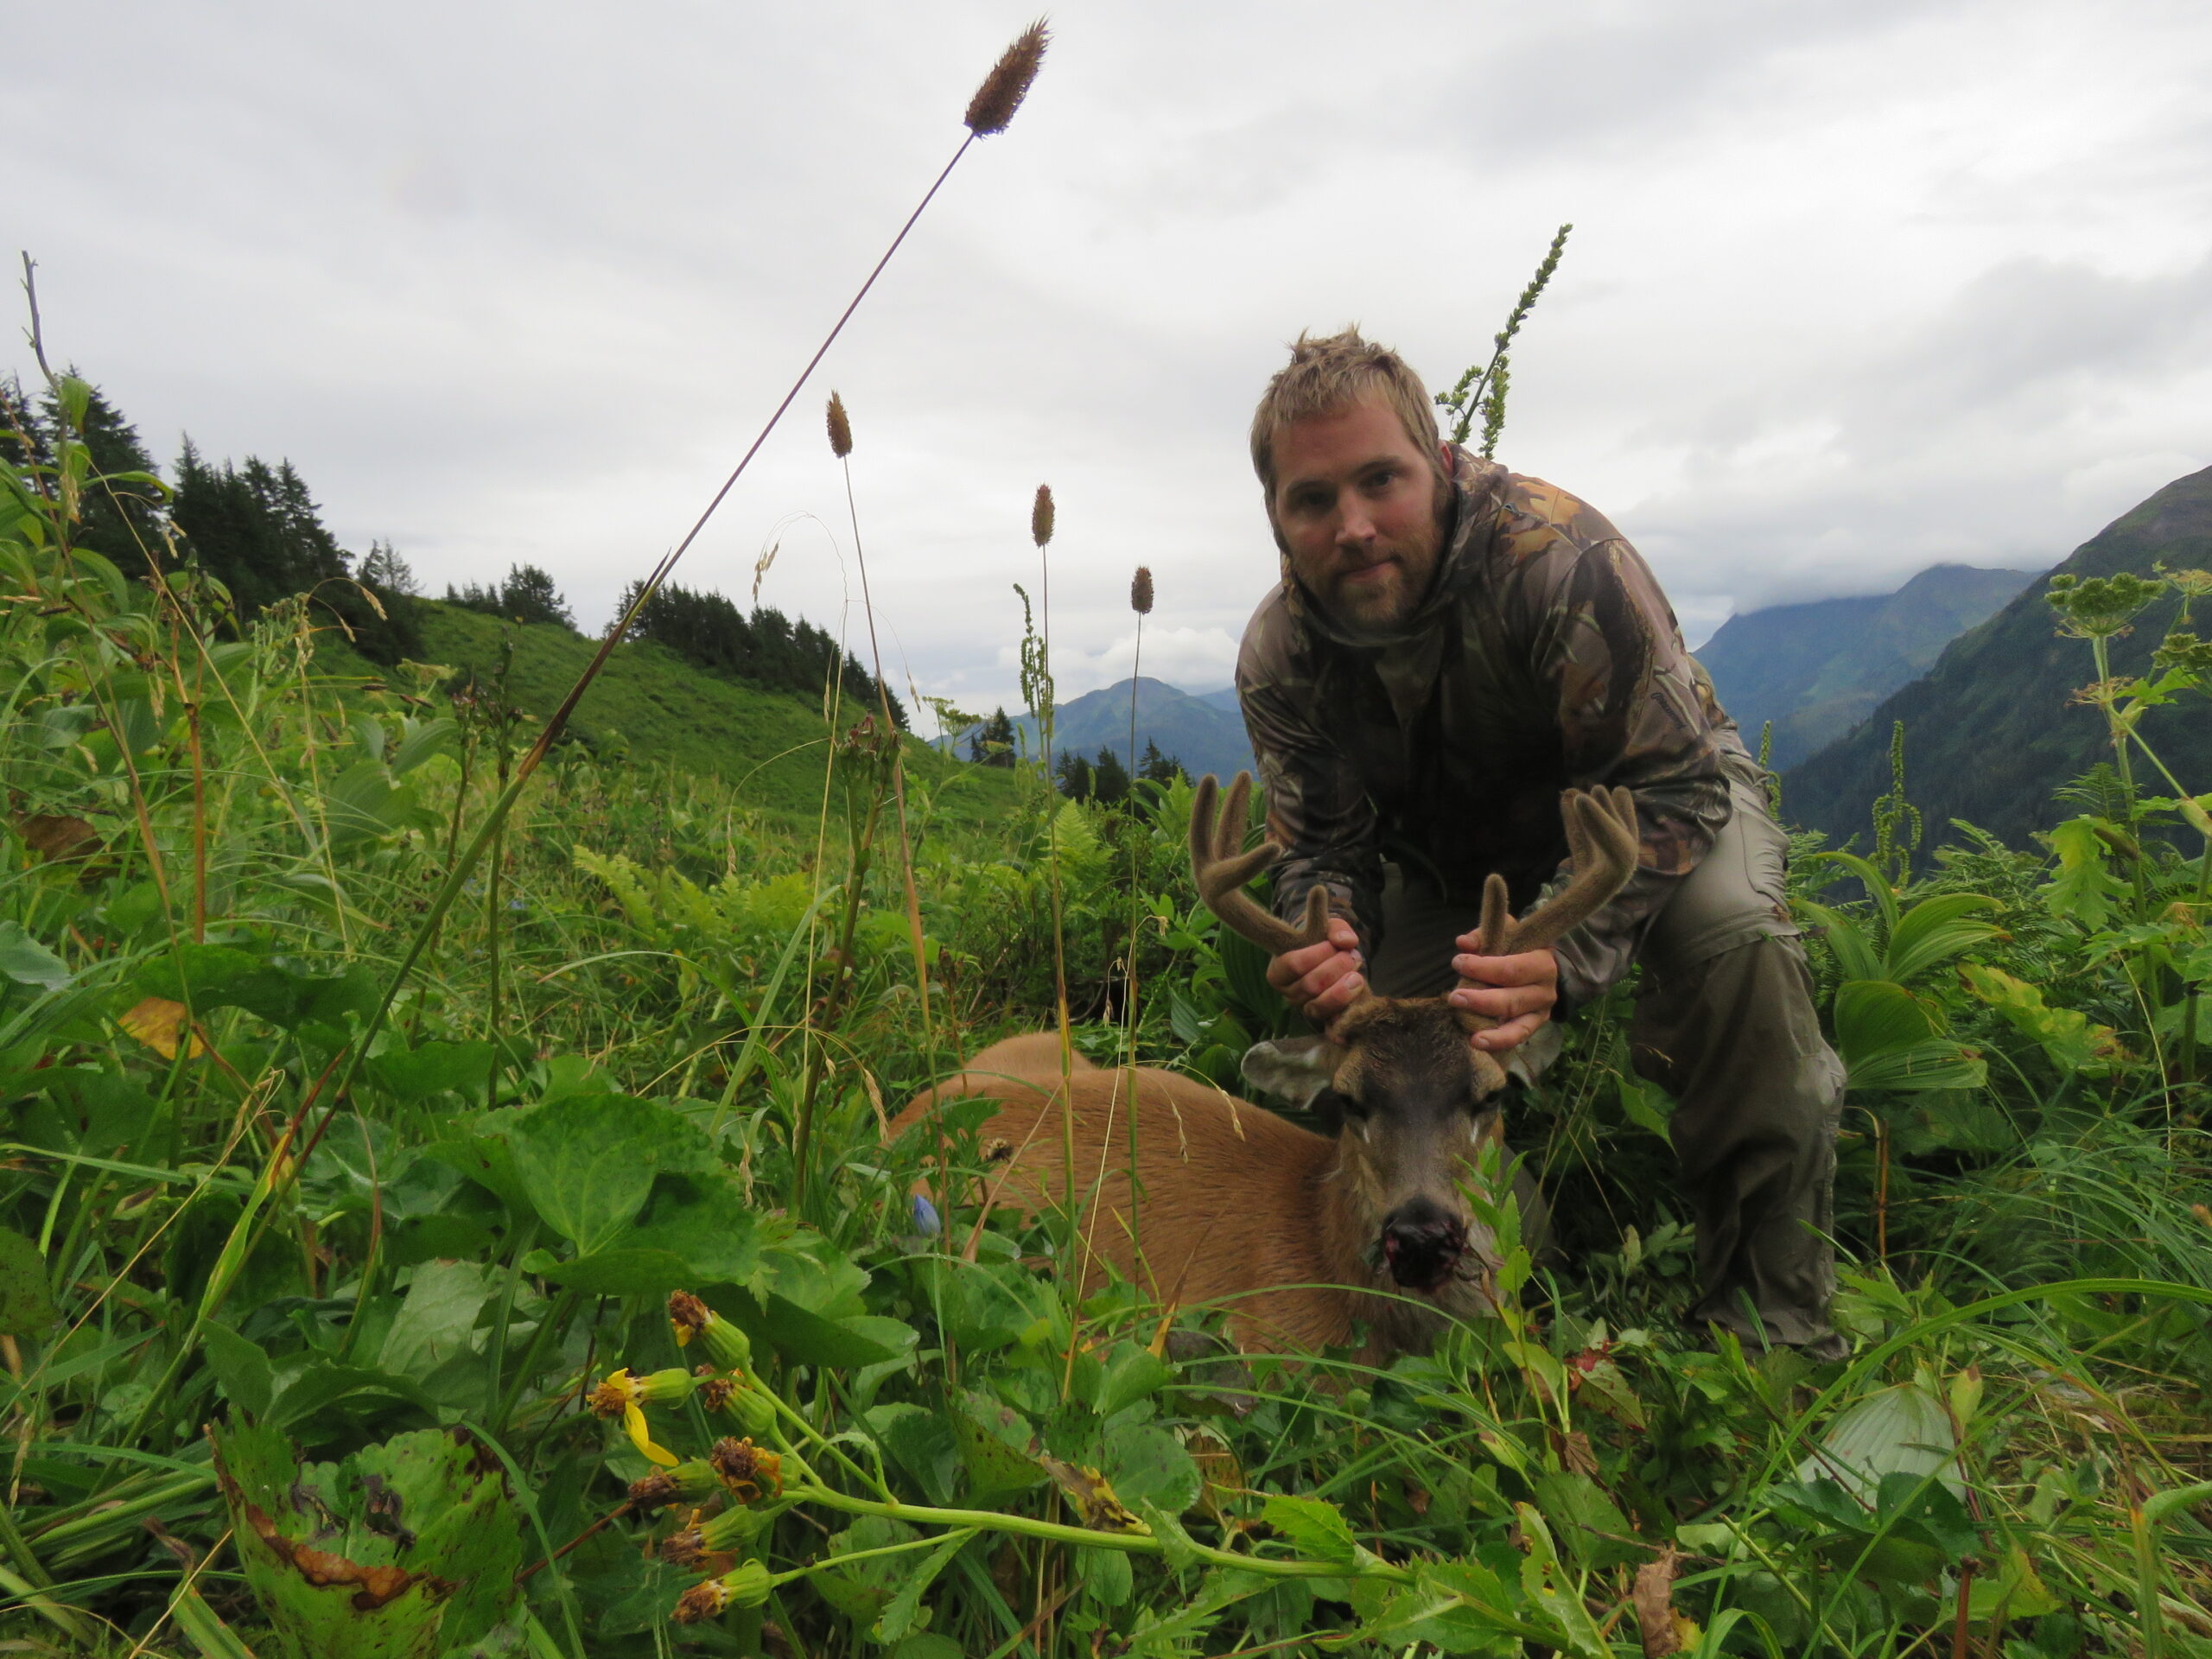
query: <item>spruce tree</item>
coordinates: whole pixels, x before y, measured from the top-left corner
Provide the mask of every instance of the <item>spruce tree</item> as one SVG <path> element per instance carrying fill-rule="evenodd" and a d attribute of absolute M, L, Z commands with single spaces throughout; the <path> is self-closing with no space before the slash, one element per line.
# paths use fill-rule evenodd
<path fill-rule="evenodd" d="M 1016 763 L 1015 734 L 1012 721 L 1001 705 L 995 709 L 991 716 L 979 726 L 969 741 L 969 760 L 978 764 L 1011 769 Z"/>
<path fill-rule="evenodd" d="M 1091 766 L 1091 798 L 1104 805 L 1119 805 L 1129 798 L 1130 776 L 1120 755 L 1109 745 L 1102 747 Z"/>
<path fill-rule="evenodd" d="M 1092 798 L 1094 784 L 1092 764 L 1074 751 L 1061 751 L 1054 769 L 1061 793 L 1072 800 L 1085 801 Z"/>
<path fill-rule="evenodd" d="M 550 574 L 532 563 L 514 564 L 499 590 L 499 614 L 523 624 L 551 624 L 573 632 L 576 631 L 574 617 Z"/>

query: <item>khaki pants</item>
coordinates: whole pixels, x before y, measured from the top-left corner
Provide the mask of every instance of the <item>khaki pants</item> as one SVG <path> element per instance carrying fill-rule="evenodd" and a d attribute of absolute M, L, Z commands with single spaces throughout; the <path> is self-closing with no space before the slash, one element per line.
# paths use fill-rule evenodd
<path fill-rule="evenodd" d="M 1753 1348 L 1782 1342 L 1824 1356 L 1843 1351 L 1827 1319 L 1834 1287 L 1832 1187 L 1844 1070 L 1820 1033 L 1803 949 L 1787 909 L 1783 875 L 1788 846 L 1751 765 L 1730 764 L 1733 815 L 1711 852 L 1651 920 L 1634 953 L 1644 969 L 1630 1033 L 1636 1071 L 1666 1090 L 1678 1103 L 1669 1129 L 1695 1222 L 1701 1299 L 1692 1318 L 1732 1330 Z M 1478 925 L 1478 905 L 1448 901 L 1394 870 L 1384 896 L 1385 937 L 1370 978 L 1381 995 L 1436 995 L 1452 988 L 1452 940 Z"/>

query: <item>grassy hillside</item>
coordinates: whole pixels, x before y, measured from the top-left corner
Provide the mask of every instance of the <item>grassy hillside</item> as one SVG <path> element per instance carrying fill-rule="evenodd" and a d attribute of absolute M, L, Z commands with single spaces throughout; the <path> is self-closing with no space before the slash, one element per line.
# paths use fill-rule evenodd
<path fill-rule="evenodd" d="M 640 765 L 670 764 L 699 776 L 715 776 L 741 789 L 748 803 L 778 812 L 811 817 L 821 804 L 826 728 L 818 702 L 707 673 L 658 645 L 634 642 L 622 646 L 584 700 L 569 729 L 603 753 L 623 752 Z M 508 695 L 518 706 L 542 720 L 579 677 L 597 644 L 551 625 L 521 626 L 433 601 L 422 610 L 425 647 L 431 662 L 491 677 L 499 672 L 503 638 L 516 639 Z M 1014 779 L 1005 771 L 967 765 L 910 740 L 907 773 L 917 787 L 936 791 L 940 813 L 966 823 L 996 817 L 1014 803 Z M 374 675 L 378 671 L 342 650 L 330 654 L 334 670 Z M 866 711 L 848 709 L 840 723 L 849 726 Z"/>
<path fill-rule="evenodd" d="M 2055 571 L 2037 579 L 1999 613 L 1949 645 L 1929 672 L 1882 702 L 1865 725 L 1786 774 L 1784 799 L 1792 818 L 1842 838 L 1865 828 L 1872 802 L 1890 786 L 1888 752 L 1893 721 L 1905 721 L 1910 799 L 1924 813 L 1933 842 L 1954 817 L 1973 822 L 2016 844 L 2078 809 L 2053 798 L 2056 790 L 2111 754 L 2102 715 L 2071 696 L 2094 677 L 2088 650 L 2080 640 L 2059 636 L 2044 596 L 2052 576 L 2100 577 L 2122 571 L 2147 575 L 2158 561 L 2177 568 L 2212 568 L 2212 467 L 2167 486 L 2078 549 Z M 2186 700 L 2149 713 L 2142 728 L 2147 740 L 2194 789 L 2212 784 L 2212 726 L 2200 704 Z M 2171 594 L 2136 619 L 2133 631 L 2112 644 L 2115 674 L 2140 675 L 2173 620 L 2180 602 Z"/>

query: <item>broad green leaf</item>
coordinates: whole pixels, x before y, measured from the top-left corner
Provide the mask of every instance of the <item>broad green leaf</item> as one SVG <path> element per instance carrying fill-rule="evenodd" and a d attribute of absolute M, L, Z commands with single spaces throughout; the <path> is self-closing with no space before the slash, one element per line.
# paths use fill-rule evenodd
<path fill-rule="evenodd" d="M 477 1316 L 493 1292 L 493 1285 L 485 1268 L 475 1262 L 427 1262 L 416 1268 L 412 1281 L 381 1346 L 376 1363 L 385 1371 L 423 1382 L 442 1363 L 475 1347 L 473 1333 Z"/>
<path fill-rule="evenodd" d="M 1116 1344 L 1102 1373 L 1092 1406 L 1101 1417 L 1110 1417 L 1128 1407 L 1150 1396 L 1173 1377 L 1173 1368 L 1142 1344 L 1126 1341 Z"/>
<path fill-rule="evenodd" d="M 442 1093 L 457 1093 L 481 1103 L 497 1051 L 490 1042 L 429 1040 L 410 1049 L 392 1049 L 369 1058 L 365 1067 L 372 1080 L 403 1101 L 413 1104 Z"/>
<path fill-rule="evenodd" d="M 1798 906 L 1811 917 L 1846 979 L 1878 979 L 1884 976 L 1882 962 L 1859 921 L 1848 914 L 1811 900 L 1801 899 Z"/>
<path fill-rule="evenodd" d="M 962 1465 L 961 1449 L 952 1427 L 944 1415 L 907 1402 L 875 1406 L 864 1415 L 869 1431 L 899 1465 L 916 1480 L 931 1503 L 942 1506 L 954 1503 Z"/>
<path fill-rule="evenodd" d="M 2115 1053 L 2116 1044 L 2112 1028 L 2094 1023 L 2078 1011 L 2049 1006 L 2042 989 L 1993 967 L 1968 962 L 1959 968 L 1961 981 L 1974 996 L 1997 1011 L 2012 1026 L 2040 1046 L 2062 1073 L 2105 1069 Z"/>
<path fill-rule="evenodd" d="M 639 1224 L 621 1230 L 620 1242 L 561 1263 L 544 1252 L 533 1252 L 528 1270 L 588 1294 L 663 1296 L 674 1289 L 744 1283 L 751 1278 L 760 1261 L 757 1218 L 744 1207 L 730 1181 L 710 1175 L 687 1193 L 661 1193 Z"/>
<path fill-rule="evenodd" d="M 1268 1525 L 1291 1542 L 1302 1556 L 1351 1565 L 1355 1561 L 1359 1546 L 1340 1512 L 1332 1504 L 1319 1498 L 1270 1496 L 1263 1506 L 1262 1517 Z"/>
<path fill-rule="evenodd" d="M 1974 912 L 1997 908 L 1996 900 L 1975 893 L 1947 893 L 1924 899 L 1904 914 L 1891 931 L 1885 955 L 1885 971 L 1877 976 L 1904 983 L 1930 967 L 1956 957 L 2001 934 L 2001 929 L 1988 922 L 1969 919 Z"/>
<path fill-rule="evenodd" d="M 1027 1421 L 1011 1408 L 969 1390 L 960 1396 L 952 1414 L 952 1426 L 969 1478 L 969 1502 L 982 1505 L 1044 1483 L 1050 1477 L 1033 1455 L 1033 1438 Z"/>
<path fill-rule="evenodd" d="M 2091 931 L 2104 925 L 2127 891 L 2126 884 L 2113 876 L 2107 867 L 2107 849 L 2096 832 L 2103 820 L 2083 815 L 2056 826 L 2046 835 L 2060 865 L 2053 880 L 2039 891 L 2052 915 L 2074 921 Z"/>
<path fill-rule="evenodd" d="M 1859 1499 L 1871 1498 L 1886 1477 L 1900 1473 L 1918 1478 L 1937 1476 L 1954 1493 L 1963 1490 L 1957 1460 L 1955 1435 L 1942 1402 L 1920 1382 L 1910 1382 L 1883 1389 L 1856 1402 L 1836 1417 L 1823 1433 L 1819 1448 L 1799 1465 L 1796 1478 L 1803 1484 L 1832 1480 Z"/>
<path fill-rule="evenodd" d="M 213 1319 L 202 1327 L 202 1349 L 219 1392 L 236 1408 L 258 1418 L 268 1414 L 275 1395 L 273 1370 L 266 1352 L 258 1345 Z"/>
<path fill-rule="evenodd" d="M 1855 1090 L 1907 1090 L 1980 1087 L 1986 1079 L 1986 1065 L 1943 1037 L 1928 1007 L 1903 987 L 1888 981 L 1853 980 L 1838 986 L 1833 1011 L 1837 1046 L 1847 1069 L 1849 1086 Z"/>
<path fill-rule="evenodd" d="M 671 1110 L 651 1102 L 612 1095 L 572 1096 L 510 1118 L 505 1130 L 520 1184 L 540 1219 L 587 1255 L 621 1242 L 661 1173 L 703 1173 L 718 1166 L 711 1145 L 703 1135 Z"/>
<path fill-rule="evenodd" d="M 394 1376 L 379 1369 L 338 1364 L 317 1358 L 279 1390 L 270 1408 L 269 1422 L 281 1428 L 298 1424 L 341 1401 L 380 1401 L 435 1414 L 435 1405 L 410 1378 Z"/>
<path fill-rule="evenodd" d="M 1106 1437 L 1103 1471 L 1124 1503 L 1141 1498 L 1179 1515 L 1195 1506 L 1203 1484 L 1198 1467 L 1181 1443 L 1168 1430 L 1156 1426 L 1121 1423 L 1111 1427 Z"/>
<path fill-rule="evenodd" d="M 0 975 L 19 984 L 35 986 L 47 990 L 58 990 L 68 983 L 72 976 L 66 963 L 13 921 L 0 921 Z"/>
<path fill-rule="evenodd" d="M 1649 1549 L 1637 1540 L 1636 1530 L 1609 1496 L 1586 1474 L 1563 1470 L 1541 1475 L 1534 1482 L 1537 1504 L 1561 1541 L 1578 1560 L 1596 1569 L 1646 1559 Z"/>
<path fill-rule="evenodd" d="M 404 775 L 447 746 L 459 733 L 458 722 L 441 715 L 414 724 L 394 748 L 389 759 L 390 769 L 394 775 Z"/>
<path fill-rule="evenodd" d="M 302 1659 L 428 1659 L 465 1650 L 507 1621 L 520 1600 L 515 1575 L 523 1564 L 522 1513 L 496 1459 L 461 1432 L 413 1432 L 364 1449 L 341 1464 L 299 1466 L 283 1435 L 271 1428 L 217 1430 L 217 1454 L 241 1564 L 283 1649 Z"/>
<path fill-rule="evenodd" d="M 913 1629 L 922 1597 L 954 1555 L 975 1535 L 973 1529 L 950 1532 L 933 1548 L 901 1564 L 899 1587 L 877 1619 L 870 1633 L 877 1642 L 887 1643 L 899 1641 Z"/>
<path fill-rule="evenodd" d="M 52 1298 L 45 1261 L 33 1240 L 11 1230 L 0 1228 L 0 1334 L 23 1338 L 39 1333 L 60 1316 Z"/>

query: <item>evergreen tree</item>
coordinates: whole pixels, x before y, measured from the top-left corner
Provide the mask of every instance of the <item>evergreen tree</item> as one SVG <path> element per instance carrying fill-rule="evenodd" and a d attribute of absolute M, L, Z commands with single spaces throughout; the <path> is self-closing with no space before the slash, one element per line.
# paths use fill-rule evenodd
<path fill-rule="evenodd" d="M 551 624 L 575 632 L 575 619 L 549 573 L 533 564 L 521 563 L 512 566 L 499 593 L 500 614 L 523 624 Z"/>
<path fill-rule="evenodd" d="M 970 741 L 969 760 L 982 765 L 1010 769 L 1016 764 L 1015 731 L 1009 717 L 1001 705 L 977 728 Z"/>
<path fill-rule="evenodd" d="M 842 689 L 842 702 L 851 710 L 870 709 L 887 699 L 894 724 L 905 730 L 908 718 L 900 700 L 880 691 L 874 677 L 826 632 L 802 620 L 795 623 L 774 609 L 757 607 L 748 615 L 724 595 L 665 584 L 647 601 L 632 627 L 632 636 L 663 645 L 698 667 L 772 688 L 818 698 L 835 672 Z M 638 586 L 632 583 L 618 604 L 618 618 L 637 601 Z"/>
<path fill-rule="evenodd" d="M 1165 785 L 1179 779 L 1187 780 L 1188 774 L 1179 758 L 1161 752 L 1154 741 L 1147 738 L 1136 777 L 1142 781 Z"/>
<path fill-rule="evenodd" d="M 1060 791 L 1071 799 L 1082 802 L 1091 798 L 1094 786 L 1093 769 L 1090 763 L 1074 751 L 1061 751 L 1054 768 Z"/>
<path fill-rule="evenodd" d="M 242 626 L 271 604 L 294 594 L 307 594 L 323 623 L 335 622 L 357 651 L 374 662 L 391 664 L 423 652 L 418 620 L 410 602 L 396 590 L 372 595 L 350 575 L 351 557 L 326 527 L 304 480 L 287 460 L 273 467 L 254 456 L 236 466 L 207 464 L 188 438 L 178 462 L 170 514 L 192 557 L 230 593 L 237 622 Z"/>
<path fill-rule="evenodd" d="M 398 554 L 388 541 L 374 540 L 359 569 L 359 580 L 385 594 L 396 594 L 410 598 L 419 595 L 422 588 L 410 563 Z"/>
<path fill-rule="evenodd" d="M 1129 798 L 1131 777 L 1119 754 L 1109 745 L 1102 747 L 1091 766 L 1091 798 L 1104 805 L 1119 805 Z"/>

